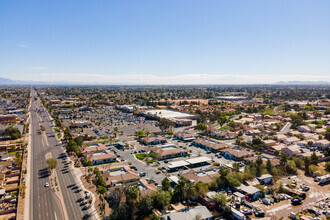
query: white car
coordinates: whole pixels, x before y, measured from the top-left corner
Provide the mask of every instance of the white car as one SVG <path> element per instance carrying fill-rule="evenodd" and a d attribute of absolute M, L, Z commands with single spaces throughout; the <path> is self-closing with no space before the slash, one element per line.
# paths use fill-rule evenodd
<path fill-rule="evenodd" d="M 47 187 L 49 187 L 49 183 L 47 181 L 44 186 Z"/>

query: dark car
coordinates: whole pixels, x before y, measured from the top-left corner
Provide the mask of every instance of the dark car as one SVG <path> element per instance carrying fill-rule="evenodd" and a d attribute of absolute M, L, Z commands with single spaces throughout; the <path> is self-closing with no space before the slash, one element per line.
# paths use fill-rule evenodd
<path fill-rule="evenodd" d="M 138 170 L 135 166 L 131 165 L 133 166 L 130 166 L 130 168 L 136 171 Z"/>
<path fill-rule="evenodd" d="M 144 172 L 140 172 L 139 175 L 141 177 L 146 176 L 146 173 Z"/>
<path fill-rule="evenodd" d="M 254 213 L 256 217 L 264 217 L 265 215 L 264 211 L 262 210 L 256 210 Z"/>
<path fill-rule="evenodd" d="M 291 199 L 291 204 L 294 205 L 300 205 L 302 203 L 302 199 L 300 198 L 295 198 Z"/>
<path fill-rule="evenodd" d="M 308 212 L 317 216 L 319 216 L 321 214 L 320 211 L 314 208 L 310 208 L 309 210 L 308 208 Z"/>

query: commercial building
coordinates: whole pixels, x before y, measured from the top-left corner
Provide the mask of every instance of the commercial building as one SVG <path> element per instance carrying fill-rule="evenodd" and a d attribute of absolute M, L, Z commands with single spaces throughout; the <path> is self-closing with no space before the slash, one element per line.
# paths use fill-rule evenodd
<path fill-rule="evenodd" d="M 173 122 L 176 126 L 180 127 L 181 126 L 188 126 L 195 125 L 196 123 L 197 115 L 193 114 L 164 109 L 153 109 L 155 110 L 150 110 L 142 111 L 139 113 L 147 118 L 157 120 L 161 118 L 164 118 L 169 120 Z"/>
<path fill-rule="evenodd" d="M 155 145 L 162 144 L 166 143 L 166 139 L 162 137 L 146 137 L 144 138 L 143 138 L 139 141 L 142 141 L 140 142 L 146 145 Z"/>
<path fill-rule="evenodd" d="M 244 101 L 251 100 L 251 98 L 244 96 L 220 96 L 216 97 L 217 100 L 224 101 Z"/>
<path fill-rule="evenodd" d="M 187 153 L 184 149 L 176 147 L 175 145 L 171 144 L 165 144 L 167 145 L 158 146 L 160 147 L 155 147 L 150 149 L 152 153 L 153 152 L 156 153 L 156 158 L 159 160 L 170 159 L 168 158 L 182 157 L 186 155 Z"/>
<path fill-rule="evenodd" d="M 218 172 L 219 168 L 218 168 L 214 166 L 209 167 L 209 168 L 197 171 L 192 169 L 193 170 L 190 170 L 186 173 L 181 175 L 188 180 L 193 183 L 201 182 L 208 183 L 212 181 L 220 175 Z"/>
<path fill-rule="evenodd" d="M 179 132 L 175 134 L 175 138 L 179 140 L 185 141 L 186 142 L 195 140 L 195 135 L 187 132 Z"/>
<path fill-rule="evenodd" d="M 81 151 L 83 156 L 88 160 L 92 162 L 93 165 L 95 165 L 113 162 L 116 161 L 117 156 L 111 151 L 108 150 L 104 145 L 100 144 L 96 144 L 94 145 L 85 145 L 81 147 L 80 148 Z"/>
<path fill-rule="evenodd" d="M 133 170 L 128 167 L 121 167 L 123 168 L 113 169 L 108 171 L 104 171 L 102 175 L 104 179 L 106 182 L 107 186 L 115 186 L 118 184 L 127 184 L 129 183 L 138 181 L 140 178 L 140 176 Z"/>
<path fill-rule="evenodd" d="M 17 119 L 17 115 L 13 114 L 14 115 L 0 115 L 0 123 L 16 123 Z"/>
<path fill-rule="evenodd" d="M 212 151 L 213 152 L 218 152 L 222 149 L 226 148 L 226 145 L 222 143 L 215 141 L 206 139 L 202 139 L 198 138 L 198 139 L 194 141 L 194 145 L 197 147 L 203 148 L 203 149 Z"/>

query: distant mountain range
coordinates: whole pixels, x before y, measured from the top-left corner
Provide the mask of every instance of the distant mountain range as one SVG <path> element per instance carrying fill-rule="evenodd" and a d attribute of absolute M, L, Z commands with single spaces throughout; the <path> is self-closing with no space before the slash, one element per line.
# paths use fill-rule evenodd
<path fill-rule="evenodd" d="M 280 81 L 275 84 L 288 85 L 330 85 L 330 82 L 322 81 Z"/>
<path fill-rule="evenodd" d="M 0 77 L 0 85 L 81 85 L 84 83 L 80 83 L 65 81 L 58 81 L 54 82 L 50 81 L 33 81 L 17 80 L 13 80 L 6 78 L 4 78 Z"/>
<path fill-rule="evenodd" d="M 76 82 L 68 81 L 38 81 L 28 80 L 30 81 L 22 80 L 14 80 L 6 78 L 0 77 L 0 85 L 91 85 L 93 84 L 87 83 Z M 330 82 L 322 81 L 280 81 L 276 83 L 268 83 L 271 85 L 320 85 L 330 85 Z M 109 85 L 111 84 L 95 83 L 93 85 Z M 120 85 L 118 84 L 112 84 L 115 85 Z"/>

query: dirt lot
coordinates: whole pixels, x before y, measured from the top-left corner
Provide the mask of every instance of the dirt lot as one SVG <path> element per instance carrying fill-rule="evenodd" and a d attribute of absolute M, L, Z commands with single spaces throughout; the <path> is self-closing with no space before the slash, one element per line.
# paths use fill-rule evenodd
<path fill-rule="evenodd" d="M 299 170 L 296 178 L 294 178 L 297 182 L 297 189 L 301 183 L 306 183 L 311 189 L 307 192 L 307 196 L 302 205 L 296 206 L 292 206 L 290 200 L 285 200 L 270 206 L 260 205 L 266 212 L 266 217 L 270 217 L 270 219 L 278 219 L 281 217 L 287 218 L 292 211 L 296 213 L 308 208 L 313 207 L 316 202 L 325 198 L 330 197 L 330 184 L 323 186 L 318 185 L 318 183 L 313 181 L 315 180 L 310 177 L 306 177 L 303 172 L 304 171 Z M 282 182 L 290 184 L 293 179 L 287 179 L 287 178 L 282 180 Z"/>

